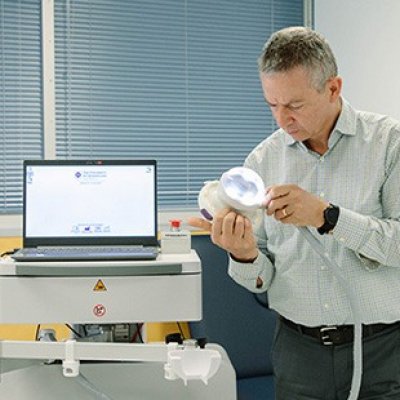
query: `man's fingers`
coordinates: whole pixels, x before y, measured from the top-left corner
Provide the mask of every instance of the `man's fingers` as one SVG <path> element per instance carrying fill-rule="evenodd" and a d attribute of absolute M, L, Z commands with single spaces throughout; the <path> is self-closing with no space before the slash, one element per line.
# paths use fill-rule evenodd
<path fill-rule="evenodd" d="M 270 186 L 266 188 L 266 194 L 268 194 L 271 200 L 273 200 L 282 197 L 287 196 L 293 188 L 292 184 L 288 185 L 276 185 Z"/>
<path fill-rule="evenodd" d="M 238 217 L 241 217 L 236 213 L 232 211 L 225 215 L 222 226 L 222 233 L 229 236 L 235 235 L 236 221 Z"/>
<path fill-rule="evenodd" d="M 187 223 L 192 226 L 196 228 L 200 228 L 202 230 L 210 232 L 212 227 L 212 226 L 211 222 L 207 221 L 202 218 L 194 217 L 190 217 L 187 219 Z"/>
<path fill-rule="evenodd" d="M 270 201 L 271 203 L 272 198 L 270 194 L 266 190 L 266 194 L 264 198 L 264 199 L 261 204 L 261 207 L 266 208 L 268 208 Z"/>
<path fill-rule="evenodd" d="M 235 236 L 240 238 L 244 238 L 245 230 L 245 223 L 246 219 L 241 215 L 237 215 L 236 218 L 234 226 L 234 232 Z"/>
<path fill-rule="evenodd" d="M 267 211 L 267 215 L 269 215 L 270 216 L 275 214 L 278 210 L 282 210 L 284 208 L 288 206 L 288 202 L 289 198 L 287 196 L 283 196 L 283 197 L 276 198 L 273 200 L 271 200 L 268 206 Z"/>
<path fill-rule="evenodd" d="M 231 211 L 230 209 L 226 208 L 221 210 L 214 215 L 213 222 L 212 233 L 217 236 L 221 236 L 223 234 L 224 230 L 224 224 L 226 215 L 230 213 Z"/>
<path fill-rule="evenodd" d="M 244 229 L 243 238 L 246 240 L 251 240 L 253 236 L 252 224 L 251 223 L 247 218 L 244 218 Z"/>

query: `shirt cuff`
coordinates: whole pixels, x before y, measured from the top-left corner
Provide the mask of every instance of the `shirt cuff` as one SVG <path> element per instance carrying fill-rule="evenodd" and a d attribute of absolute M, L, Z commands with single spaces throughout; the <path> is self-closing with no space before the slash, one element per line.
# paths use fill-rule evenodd
<path fill-rule="evenodd" d="M 257 257 L 252 263 L 243 263 L 236 261 L 231 257 L 230 258 L 229 269 L 229 273 L 231 276 L 235 276 L 239 277 L 243 280 L 256 280 L 260 276 L 262 269 L 260 251 Z"/>
<path fill-rule="evenodd" d="M 358 251 L 365 242 L 367 238 L 368 232 L 368 217 L 347 209 L 340 207 L 340 212 L 338 221 L 335 227 L 332 232 L 334 238 L 338 241 L 354 251 Z"/>

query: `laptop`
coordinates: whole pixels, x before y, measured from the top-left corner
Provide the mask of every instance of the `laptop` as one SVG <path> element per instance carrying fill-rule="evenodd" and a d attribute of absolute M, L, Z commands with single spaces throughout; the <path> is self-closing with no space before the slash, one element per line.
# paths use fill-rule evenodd
<path fill-rule="evenodd" d="M 157 228 L 157 217 L 156 160 L 26 160 L 23 166 L 24 181 L 23 194 L 23 247 L 11 256 L 17 261 L 79 261 L 138 260 L 155 260 L 158 253 Z"/>

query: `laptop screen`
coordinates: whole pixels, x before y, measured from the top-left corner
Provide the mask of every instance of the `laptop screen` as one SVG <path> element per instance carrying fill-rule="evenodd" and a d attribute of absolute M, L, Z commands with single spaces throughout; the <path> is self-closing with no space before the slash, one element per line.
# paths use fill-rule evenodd
<path fill-rule="evenodd" d="M 24 162 L 24 247 L 60 245 L 137 245 L 157 245 L 156 163 L 154 160 L 92 160 L 88 161 L 35 160 Z"/>

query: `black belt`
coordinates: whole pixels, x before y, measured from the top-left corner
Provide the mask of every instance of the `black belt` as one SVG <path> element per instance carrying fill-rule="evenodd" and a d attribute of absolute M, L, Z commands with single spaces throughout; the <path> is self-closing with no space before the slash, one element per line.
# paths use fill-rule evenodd
<path fill-rule="evenodd" d="M 301 325 L 280 316 L 280 320 L 288 327 L 300 333 L 317 339 L 323 345 L 339 345 L 352 342 L 354 338 L 354 325 L 342 325 L 338 326 L 334 325 L 329 326 L 309 327 Z M 389 324 L 385 324 L 377 323 L 379 324 L 362 325 L 363 339 L 377 333 L 396 326 L 400 326 L 400 321 Z"/>

